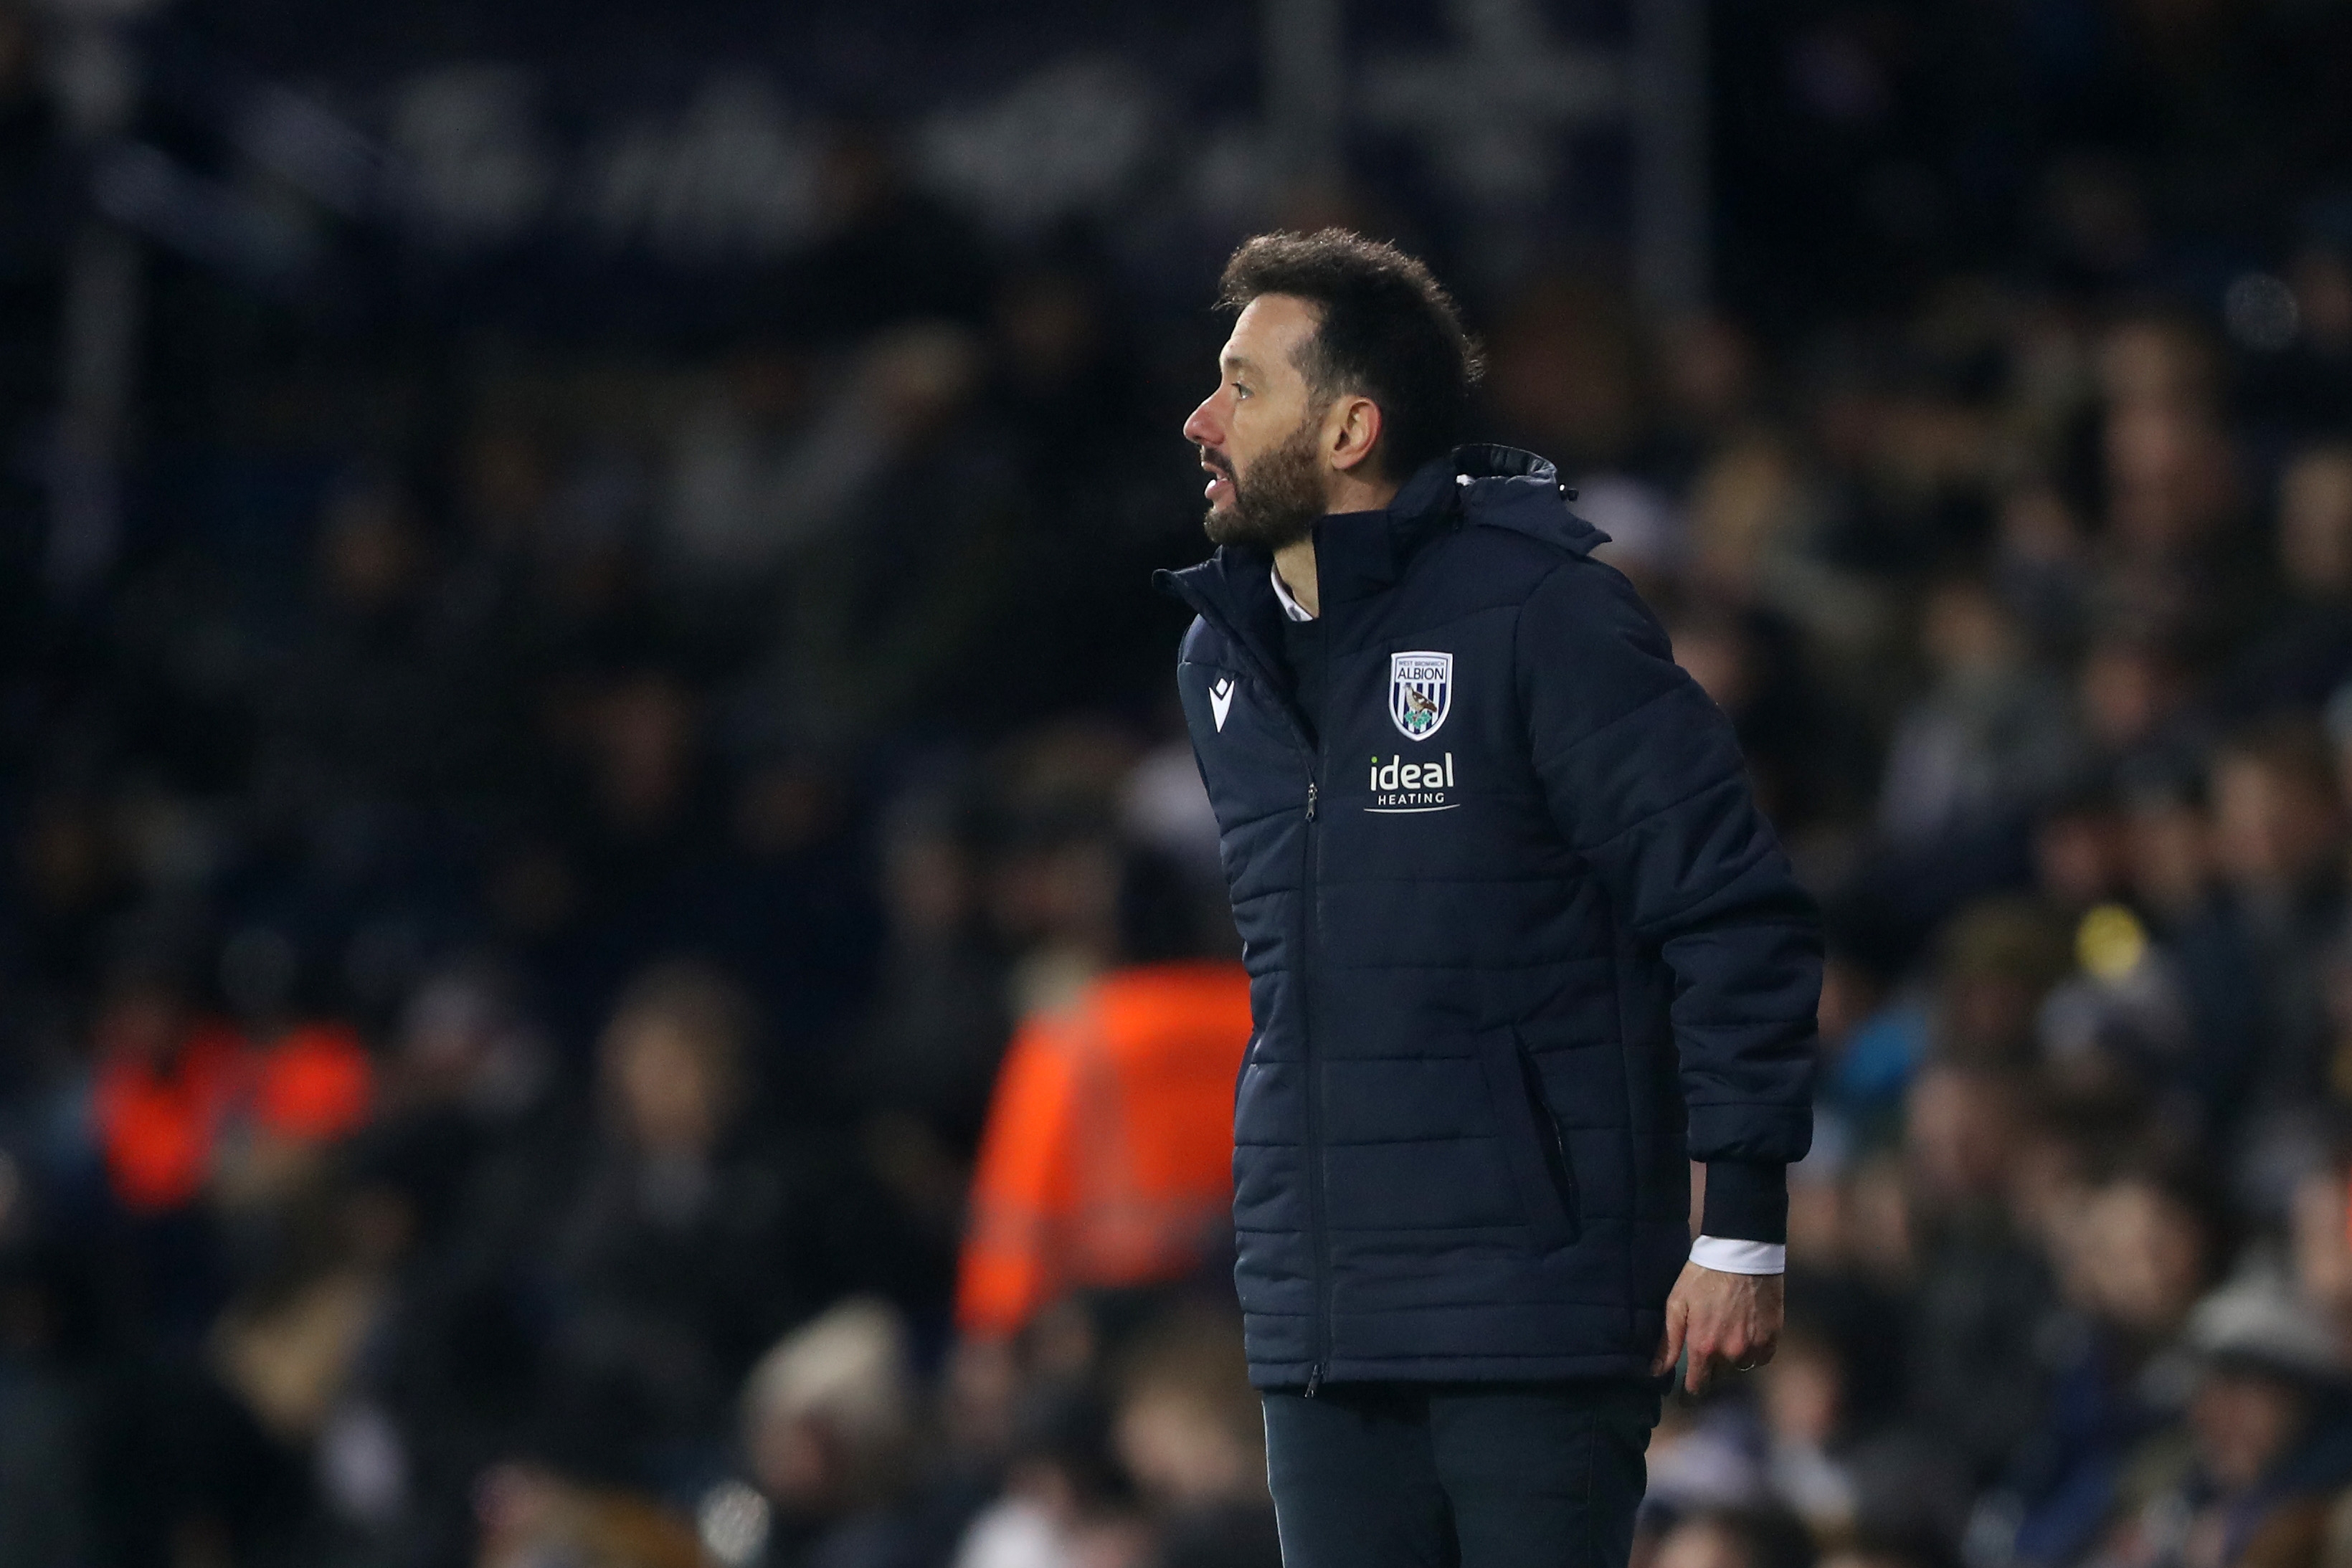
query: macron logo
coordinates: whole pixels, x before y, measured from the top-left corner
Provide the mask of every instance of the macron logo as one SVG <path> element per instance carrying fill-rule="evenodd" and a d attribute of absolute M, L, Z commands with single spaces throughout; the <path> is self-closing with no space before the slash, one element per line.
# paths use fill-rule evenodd
<path fill-rule="evenodd" d="M 1221 732 L 1228 716 L 1234 691 L 1234 680 L 1229 676 L 1211 685 L 1209 695 L 1215 727 Z"/>

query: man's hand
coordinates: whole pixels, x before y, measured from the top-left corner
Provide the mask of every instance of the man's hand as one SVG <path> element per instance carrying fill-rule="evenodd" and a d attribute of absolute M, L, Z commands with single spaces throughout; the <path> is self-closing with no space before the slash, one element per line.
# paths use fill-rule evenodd
<path fill-rule="evenodd" d="M 1694 1395 L 1705 1390 L 1719 1367 L 1745 1371 L 1771 1361 L 1784 1319 L 1783 1278 L 1776 1274 L 1752 1275 L 1723 1272 L 1687 1262 L 1666 1303 L 1664 1334 L 1652 1368 L 1653 1376 L 1667 1373 L 1687 1347 L 1689 1357 L 1685 1386 Z"/>

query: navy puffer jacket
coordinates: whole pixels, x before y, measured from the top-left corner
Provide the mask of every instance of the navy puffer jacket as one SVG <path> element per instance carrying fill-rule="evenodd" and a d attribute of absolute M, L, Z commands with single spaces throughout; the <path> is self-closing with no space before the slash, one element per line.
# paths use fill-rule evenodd
<path fill-rule="evenodd" d="M 1643 1375 L 1662 1333 L 1664 1301 L 1687 1254 L 1688 1159 L 1788 1163 L 1806 1152 L 1820 961 L 1817 917 L 1751 796 L 1728 721 L 1671 658 L 1666 636 L 1622 576 L 1589 553 L 1606 538 L 1568 510 L 1550 463 L 1503 447 L 1467 447 L 1416 474 L 1387 511 L 1324 518 L 1315 538 L 1328 666 L 1321 732 L 1312 742 L 1279 658 L 1281 616 L 1265 551 L 1234 547 L 1161 581 L 1197 610 L 1178 670 L 1183 706 L 1221 831 L 1223 861 L 1253 983 L 1255 1027 L 1234 1111 L 1236 1272 L 1253 1378 L 1262 1387 L 1364 1379 L 1476 1380 Z"/>

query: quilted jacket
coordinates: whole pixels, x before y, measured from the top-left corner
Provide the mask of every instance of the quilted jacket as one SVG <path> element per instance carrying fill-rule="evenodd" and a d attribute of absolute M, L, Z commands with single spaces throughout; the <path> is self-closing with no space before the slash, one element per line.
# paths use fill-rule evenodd
<path fill-rule="evenodd" d="M 1689 1160 L 1790 1163 L 1807 1150 L 1820 956 L 1817 916 L 1752 797 L 1728 721 L 1673 660 L 1664 631 L 1622 576 L 1591 554 L 1606 537 L 1570 512 L 1550 463 L 1502 447 L 1466 447 L 1417 473 L 1386 511 L 1326 517 L 1315 532 L 1328 673 L 1318 735 L 1289 688 L 1267 553 L 1236 546 L 1160 580 L 1196 611 L 1178 667 L 1183 710 L 1220 827 L 1223 862 L 1252 985 L 1253 1035 L 1239 1075 L 1234 1116 L 1236 1271 L 1253 1380 L 1263 1388 L 1342 1380 L 1496 1380 L 1642 1375 L 1661 1336 L 1664 1301 L 1688 1252 Z"/>

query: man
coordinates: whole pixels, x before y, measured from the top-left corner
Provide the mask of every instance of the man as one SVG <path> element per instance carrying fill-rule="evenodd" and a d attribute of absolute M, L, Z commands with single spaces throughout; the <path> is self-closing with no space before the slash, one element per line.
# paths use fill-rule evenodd
<path fill-rule="evenodd" d="M 1256 237 L 1225 268 L 1223 304 L 1238 312 L 1215 390 L 1184 425 L 1206 468 L 1213 559 L 1162 580 L 1199 613 L 1181 647 L 1181 695 L 1213 807 L 1252 987 L 1255 1028 L 1235 1103 L 1236 1273 L 1288 1568 L 1624 1563 L 1663 1373 L 1688 1352 L 1687 1385 L 1769 1358 L 1780 1322 L 1787 1164 L 1805 1153 L 1820 956 L 1816 918 L 1751 796 L 1728 723 L 1672 661 L 1664 634 L 1622 576 L 1590 557 L 1604 536 L 1568 512 L 1551 464 L 1504 447 L 1459 447 L 1478 365 L 1449 298 L 1417 260 L 1341 231 Z M 1704 1235 L 1689 1240 L 1689 1159 L 1707 1165 Z"/>

